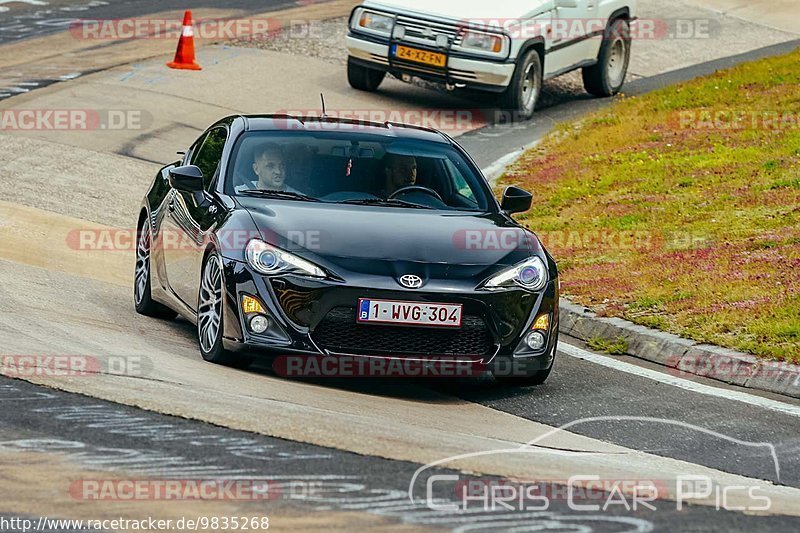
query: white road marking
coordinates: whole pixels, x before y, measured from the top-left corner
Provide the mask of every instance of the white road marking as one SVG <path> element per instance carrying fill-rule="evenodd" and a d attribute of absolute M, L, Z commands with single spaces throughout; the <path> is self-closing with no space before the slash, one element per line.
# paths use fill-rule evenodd
<path fill-rule="evenodd" d="M 39 0 L 0 0 L 0 4 L 19 3 L 25 3 L 30 5 L 34 5 L 41 6 L 47 5 L 47 2 Z"/>
<path fill-rule="evenodd" d="M 4 4 L 15 3 L 23 3 L 31 5 L 42 6 L 47 5 L 47 2 L 39 0 L 0 0 L 0 5 Z M 5 7 L 0 7 L 0 12 L 7 12 L 11 8 Z"/>
<path fill-rule="evenodd" d="M 736 401 L 757 407 L 766 409 L 792 416 L 800 417 L 800 406 L 790 404 L 738 391 L 714 387 L 675 376 L 671 376 L 662 372 L 645 368 L 605 356 L 592 353 L 578 347 L 564 343 L 559 343 L 559 351 L 569 356 L 591 362 L 602 366 L 642 377 L 689 391 L 705 395 Z"/>

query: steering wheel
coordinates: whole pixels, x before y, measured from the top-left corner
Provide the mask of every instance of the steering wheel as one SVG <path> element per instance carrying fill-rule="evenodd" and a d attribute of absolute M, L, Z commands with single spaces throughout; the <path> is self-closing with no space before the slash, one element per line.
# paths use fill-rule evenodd
<path fill-rule="evenodd" d="M 396 191 L 389 196 L 388 200 L 394 199 L 402 194 L 406 194 L 412 192 L 419 192 L 427 194 L 433 196 L 442 203 L 444 201 L 439 194 L 434 190 L 427 187 L 414 185 L 401 188 Z"/>

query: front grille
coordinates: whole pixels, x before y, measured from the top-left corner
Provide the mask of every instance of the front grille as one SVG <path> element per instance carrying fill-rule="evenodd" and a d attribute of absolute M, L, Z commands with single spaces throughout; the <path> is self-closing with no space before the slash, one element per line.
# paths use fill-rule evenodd
<path fill-rule="evenodd" d="M 373 325 L 364 325 L 356 322 L 356 308 L 339 307 L 331 310 L 313 332 L 312 337 L 319 347 L 332 352 L 361 355 L 408 357 L 423 356 L 485 357 L 494 354 L 495 346 L 492 337 L 482 317 L 467 315 L 463 317 L 461 329 L 443 329 L 415 327 Z"/>
<path fill-rule="evenodd" d="M 448 39 L 456 44 L 460 44 L 462 38 L 460 28 L 454 24 L 440 23 L 422 20 L 402 15 L 398 15 L 396 24 L 405 28 L 406 32 L 404 41 L 405 40 L 422 44 L 433 45 L 436 43 L 437 35 L 447 35 Z"/>

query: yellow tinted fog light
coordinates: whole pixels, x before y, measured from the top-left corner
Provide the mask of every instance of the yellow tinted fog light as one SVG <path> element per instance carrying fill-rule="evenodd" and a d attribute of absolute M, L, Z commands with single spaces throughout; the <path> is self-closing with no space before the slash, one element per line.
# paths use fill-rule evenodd
<path fill-rule="evenodd" d="M 256 299 L 252 297 L 248 296 L 243 296 L 242 301 L 242 308 L 244 313 L 247 314 L 266 313 L 261 303 Z"/>
<path fill-rule="evenodd" d="M 534 323 L 531 329 L 534 330 L 549 331 L 549 314 L 543 314 L 538 317 Z"/>

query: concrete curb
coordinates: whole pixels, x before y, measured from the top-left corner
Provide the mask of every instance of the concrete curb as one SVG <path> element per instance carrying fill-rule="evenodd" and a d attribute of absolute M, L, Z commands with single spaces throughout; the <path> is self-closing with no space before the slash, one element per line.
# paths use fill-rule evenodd
<path fill-rule="evenodd" d="M 761 360 L 755 356 L 716 346 L 700 343 L 671 334 L 641 326 L 622 319 L 598 317 L 589 310 L 562 297 L 560 305 L 560 332 L 583 341 L 600 338 L 610 340 L 622 338 L 628 343 L 627 354 L 668 367 L 668 372 L 676 376 L 687 375 L 696 375 L 747 388 L 800 398 L 800 366 L 774 361 Z"/>

